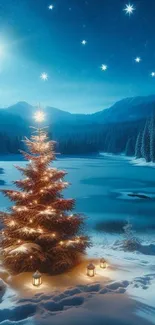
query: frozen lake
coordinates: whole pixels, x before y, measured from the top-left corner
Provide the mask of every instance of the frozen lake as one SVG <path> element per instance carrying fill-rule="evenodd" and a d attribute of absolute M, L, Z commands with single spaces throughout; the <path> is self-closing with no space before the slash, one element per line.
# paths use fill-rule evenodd
<path fill-rule="evenodd" d="M 52 166 L 65 170 L 69 173 L 66 178 L 71 184 L 64 194 L 67 197 L 71 197 L 76 199 L 76 211 L 84 214 L 88 217 L 87 222 L 89 229 L 93 229 L 99 231 L 104 230 L 109 233 L 119 232 L 122 228 L 123 223 L 130 219 L 136 230 L 142 233 L 147 230 L 149 232 L 155 232 L 155 200 L 152 196 L 155 196 L 155 169 L 150 167 L 140 167 L 131 164 L 129 160 L 118 156 L 92 156 L 83 158 L 77 157 L 58 157 L 58 159 Z M 0 160 L 0 168 L 3 168 L 3 172 L 0 176 L 0 180 L 6 183 L 0 182 L 2 188 L 13 188 L 12 181 L 22 177 L 13 165 L 23 165 L 27 162 L 21 161 L 19 156 L 10 157 Z M 5 209 L 10 205 L 9 201 L 0 194 L 0 210 Z M 152 197 L 151 199 L 141 199 L 128 196 L 129 193 L 140 193 Z M 8 158 L 13 160 L 9 161 Z"/>

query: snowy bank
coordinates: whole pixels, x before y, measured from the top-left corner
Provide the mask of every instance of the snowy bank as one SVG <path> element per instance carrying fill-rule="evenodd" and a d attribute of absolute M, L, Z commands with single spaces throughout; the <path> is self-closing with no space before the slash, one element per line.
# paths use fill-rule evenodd
<path fill-rule="evenodd" d="M 101 325 L 105 324 L 108 325 L 135 325 L 139 322 L 143 325 L 150 325 L 154 323 L 155 311 L 155 304 L 152 298 L 150 304 L 146 298 L 150 289 L 154 292 L 155 284 L 155 271 L 151 273 L 149 264 L 137 256 L 137 261 L 133 255 L 126 254 L 124 258 L 121 252 L 115 252 L 115 258 L 110 249 L 107 249 L 107 255 L 109 261 L 108 266 L 105 270 L 99 267 L 99 258 L 91 260 L 96 266 L 96 276 L 90 279 L 86 274 L 86 267 L 89 261 L 86 261 L 70 272 L 57 276 L 51 276 L 43 275 L 43 283 L 41 287 L 37 288 L 32 286 L 32 274 L 28 273 L 24 273 L 17 276 L 5 276 L 7 284 L 7 294 L 3 296 L 3 300 L 0 306 L 0 323 L 3 325 L 11 325 L 15 324 L 24 325 L 46 325 L 50 324 L 59 325 L 80 325 L 92 325 L 96 324 Z M 4 276 L 4 271 L 0 276 Z"/>

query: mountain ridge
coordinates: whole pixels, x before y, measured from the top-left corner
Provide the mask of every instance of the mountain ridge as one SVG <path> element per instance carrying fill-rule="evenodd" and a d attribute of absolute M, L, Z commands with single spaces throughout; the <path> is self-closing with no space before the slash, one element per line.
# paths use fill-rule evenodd
<path fill-rule="evenodd" d="M 94 113 L 88 114 L 81 114 L 73 113 L 66 111 L 50 106 L 45 107 L 44 110 L 47 116 L 47 120 L 48 120 L 50 124 L 96 124 L 105 124 L 123 122 L 135 120 L 139 120 L 151 116 L 155 111 L 155 95 L 148 96 L 143 96 L 131 97 L 125 98 L 117 102 L 110 107 Z M 33 114 L 38 108 L 24 101 L 21 101 L 17 103 L 6 108 L 0 109 L 0 118 L 6 114 L 9 119 L 9 113 L 11 118 L 16 116 L 24 120 L 29 121 L 33 119 Z"/>

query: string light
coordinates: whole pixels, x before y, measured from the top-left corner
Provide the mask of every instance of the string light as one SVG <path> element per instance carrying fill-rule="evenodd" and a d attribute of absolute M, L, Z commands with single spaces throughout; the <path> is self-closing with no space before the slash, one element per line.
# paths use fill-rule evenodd
<path fill-rule="evenodd" d="M 63 241 L 60 241 L 60 242 L 61 247 L 64 243 Z"/>
<path fill-rule="evenodd" d="M 16 224 L 14 220 L 12 220 L 9 222 L 9 226 L 15 226 L 15 224 Z"/>
<path fill-rule="evenodd" d="M 43 233 L 43 230 L 40 228 L 38 228 L 38 231 L 41 233 Z"/>

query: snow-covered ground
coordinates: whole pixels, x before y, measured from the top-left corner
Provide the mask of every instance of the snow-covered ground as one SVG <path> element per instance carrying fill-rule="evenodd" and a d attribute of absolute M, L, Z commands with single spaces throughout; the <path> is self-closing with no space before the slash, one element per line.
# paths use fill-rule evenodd
<path fill-rule="evenodd" d="M 41 288 L 35 289 L 32 284 L 32 274 L 29 273 L 11 277 L 0 265 L 0 276 L 4 282 L 0 282 L 0 324 L 5 325 L 17 324 L 26 325 L 42 325 L 46 324 L 61 325 L 96 325 L 137 325 L 139 321 L 142 325 L 155 324 L 155 221 L 154 216 L 155 206 L 154 197 L 155 191 L 154 186 L 155 172 L 154 168 L 148 168 L 131 165 L 129 160 L 122 157 L 104 157 L 64 159 L 56 161 L 56 166 L 66 169 L 69 173 L 67 178 L 73 185 L 66 191 L 66 196 L 75 197 L 77 201 L 77 211 L 85 213 L 88 217 L 87 230 L 93 241 L 93 245 L 87 252 L 87 260 L 70 272 L 54 277 L 43 275 Z M 123 251 L 122 246 L 118 243 L 123 237 L 119 229 L 113 227 L 114 222 L 120 224 L 129 218 L 136 227 L 137 235 L 142 241 L 137 252 Z M 19 177 L 19 173 L 14 169 L 13 164 L 24 164 L 24 162 L 0 161 L 0 168 L 4 168 L 4 174 L 0 174 L 0 179 L 6 183 L 5 187 L 12 188 L 11 181 Z M 96 266 L 96 274 L 93 279 L 86 276 L 86 267 L 89 261 L 93 261 Z M 129 193 L 149 194 L 151 200 L 128 197 Z M 99 266 L 100 257 L 105 257 L 108 263 L 107 270 L 102 270 Z M 9 202 L 0 195 L 0 209 L 5 209 L 9 206 Z M 98 224 L 99 231 L 95 230 Z M 5 188 L 2 182 L 1 187 Z M 106 226 L 108 230 L 104 232 Z"/>
<path fill-rule="evenodd" d="M 151 162 L 146 162 L 146 160 L 144 158 L 136 159 L 133 157 L 131 159 L 131 163 L 136 165 L 139 166 L 144 167 L 142 166 L 146 167 L 144 166 L 151 167 L 155 168 L 155 163 Z"/>
<path fill-rule="evenodd" d="M 134 253 L 123 252 L 117 249 L 115 245 L 111 244 L 105 248 L 99 242 L 87 252 L 91 257 L 73 270 L 65 274 L 53 277 L 42 274 L 42 284 L 39 288 L 35 288 L 32 284 L 32 273 L 21 274 L 17 276 L 11 276 L 1 269 L 1 276 L 7 284 L 7 287 L 0 306 L 0 324 L 52 324 L 56 325 L 89 324 L 104 324 L 111 325 L 115 324 L 130 325 L 137 324 L 139 320 L 144 325 L 151 324 L 155 324 L 155 257 L 144 255 L 138 252 Z M 94 278 L 89 278 L 86 274 L 86 266 L 91 260 L 96 266 L 96 274 Z M 99 260 L 102 255 L 106 258 L 108 265 L 105 270 L 101 269 L 99 265 Z"/>

